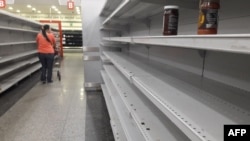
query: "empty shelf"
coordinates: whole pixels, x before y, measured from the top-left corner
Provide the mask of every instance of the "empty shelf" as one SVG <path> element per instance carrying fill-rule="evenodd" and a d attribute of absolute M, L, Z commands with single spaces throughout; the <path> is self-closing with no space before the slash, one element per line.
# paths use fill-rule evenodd
<path fill-rule="evenodd" d="M 135 86 L 131 85 L 129 81 L 125 79 L 114 66 L 110 65 L 105 65 L 104 67 L 108 75 L 117 91 L 126 107 L 130 112 L 131 117 L 130 119 L 135 121 L 137 124 L 138 128 L 144 136 L 146 141 L 147 140 L 152 141 L 159 140 L 163 140 L 167 139 L 173 141 L 178 141 L 183 140 L 187 141 L 189 140 L 173 123 L 146 98 Z"/>
<path fill-rule="evenodd" d="M 37 54 L 37 50 L 31 50 L 33 51 L 29 51 L 22 53 L 16 54 L 8 56 L 2 56 L 0 59 L 0 65 L 2 63 L 6 63 L 6 62 L 14 60 L 20 58 L 28 56 Z"/>
<path fill-rule="evenodd" d="M 12 72 L 18 69 L 31 64 L 35 63 L 39 61 L 38 57 L 34 57 L 28 60 L 22 61 L 21 61 L 17 63 L 15 63 L 12 65 L 5 67 L 2 69 L 0 69 L 0 77 Z"/>
<path fill-rule="evenodd" d="M 139 130 L 136 125 L 137 123 L 133 122 L 135 121 L 130 120 L 130 112 L 129 112 L 118 94 L 118 93 L 114 87 L 114 86 L 111 81 L 107 75 L 105 71 L 101 71 L 102 76 L 106 86 L 107 86 L 108 91 L 111 97 L 111 100 L 114 106 L 115 110 L 117 113 L 119 119 L 121 123 L 121 125 L 125 135 L 126 135 L 126 140 L 129 141 L 141 141 L 145 140 L 141 133 L 140 134 Z"/>
<path fill-rule="evenodd" d="M 3 10 L 0 10 L 1 19 L 2 18 L 6 20 L 20 23 L 25 23 L 27 25 L 34 26 L 32 27 L 37 27 L 39 29 L 42 24 L 38 22 L 29 20 L 29 19 L 23 17 L 7 12 Z"/>
<path fill-rule="evenodd" d="M 103 54 L 107 56 L 118 69 L 143 93 L 147 96 L 149 100 L 153 102 L 172 122 L 193 141 L 208 141 L 208 140 L 212 141 L 223 140 L 223 125 L 228 124 L 250 124 L 250 117 L 249 110 L 243 109 L 236 104 L 216 96 L 212 92 L 218 91 L 221 93 L 230 95 L 232 99 L 238 95 L 231 94 L 225 87 L 216 87 L 217 83 L 213 81 L 213 84 L 209 83 L 209 86 L 206 86 L 206 80 L 200 81 L 195 83 L 203 83 L 198 86 L 182 80 L 175 76 L 168 75 L 165 71 L 161 72 L 160 69 L 156 69 L 153 67 L 123 54 L 122 53 L 104 52 Z M 238 102 L 245 101 L 243 96 Z M 191 76 L 186 75 L 187 78 Z"/>
<path fill-rule="evenodd" d="M 111 63 L 111 62 L 106 56 L 102 55 L 100 57 L 103 63 Z"/>
<path fill-rule="evenodd" d="M 0 43 L 0 46 L 15 45 L 26 44 L 34 44 L 37 42 L 35 41 L 26 41 L 22 42 L 10 42 L 4 43 Z"/>
<path fill-rule="evenodd" d="M 143 44 L 150 45 L 165 46 L 169 47 L 188 48 L 192 49 L 209 50 L 226 52 L 239 53 L 246 54 L 250 54 L 250 47 L 249 40 L 250 34 L 228 34 L 226 35 L 220 34 L 216 35 L 188 35 L 166 36 L 155 36 L 123 37 L 118 37 L 102 38 L 106 41 L 111 41 L 124 42 L 134 44 Z"/>
<path fill-rule="evenodd" d="M 14 31 L 27 32 L 36 33 L 36 35 L 39 31 L 32 30 L 26 29 L 14 28 L 10 27 L 0 26 L 0 29 L 5 30 L 10 30 Z"/>
<path fill-rule="evenodd" d="M 37 64 L 27 69 L 25 69 L 21 71 L 20 72 L 15 74 L 8 78 L 2 81 L 1 80 L 0 89 L 1 87 L 0 92 L 1 93 L 5 91 L 16 84 L 21 80 L 28 76 L 36 71 L 41 68 L 41 65 L 39 64 Z"/>
<path fill-rule="evenodd" d="M 121 124 L 117 114 L 114 108 L 114 106 L 111 100 L 110 94 L 109 93 L 105 85 L 101 85 L 105 100 L 108 110 L 110 118 L 110 122 L 113 133 L 115 140 L 117 140 L 126 141 L 126 137 L 124 133 L 125 133 L 121 126 Z"/>

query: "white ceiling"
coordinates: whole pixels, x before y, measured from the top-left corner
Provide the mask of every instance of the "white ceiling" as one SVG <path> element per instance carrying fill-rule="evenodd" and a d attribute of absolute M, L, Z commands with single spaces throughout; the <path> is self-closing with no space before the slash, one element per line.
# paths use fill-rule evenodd
<path fill-rule="evenodd" d="M 51 5 L 52 6 L 56 6 L 59 11 L 61 11 L 62 14 L 77 14 L 76 9 L 72 10 L 68 10 L 67 5 L 67 1 L 69 0 L 6 0 L 7 4 L 6 10 L 10 12 L 16 13 L 16 10 L 20 10 L 22 12 L 20 13 L 25 13 L 29 14 L 29 13 L 33 14 L 37 13 L 26 6 L 29 4 L 34 8 L 36 8 L 36 11 L 40 10 L 43 14 L 47 14 L 50 13 Z M 81 5 L 81 0 L 73 0 L 76 7 Z M 52 14 L 58 14 L 53 10 L 51 10 L 52 12 Z M 13 7 L 13 10 L 9 10 L 8 7 L 11 7 L 9 6 Z"/>
<path fill-rule="evenodd" d="M 29 4 L 27 3 L 31 4 L 48 5 L 54 4 L 55 5 L 67 5 L 67 1 L 69 0 L 6 0 L 6 3 L 9 4 Z M 81 2 L 81 0 L 73 0 L 75 4 L 75 5 L 80 6 Z"/>

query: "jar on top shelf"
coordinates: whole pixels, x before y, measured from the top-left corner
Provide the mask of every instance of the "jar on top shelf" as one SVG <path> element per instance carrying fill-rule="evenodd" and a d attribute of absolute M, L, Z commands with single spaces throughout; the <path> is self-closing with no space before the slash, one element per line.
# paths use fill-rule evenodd
<path fill-rule="evenodd" d="M 218 11 L 220 8 L 220 0 L 200 0 L 200 10 L 199 14 L 198 29 L 198 34 L 217 34 L 218 22 Z"/>
<path fill-rule="evenodd" d="M 168 6 L 164 6 L 164 10 L 163 23 L 163 35 L 177 35 L 178 30 L 178 26 L 179 12 L 179 7 L 174 5 L 170 5 Z"/>

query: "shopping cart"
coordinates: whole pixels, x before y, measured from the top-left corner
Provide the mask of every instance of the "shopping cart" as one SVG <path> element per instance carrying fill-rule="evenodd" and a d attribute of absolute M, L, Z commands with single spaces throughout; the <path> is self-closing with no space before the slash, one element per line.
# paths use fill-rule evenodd
<path fill-rule="evenodd" d="M 55 49 L 54 64 L 53 71 L 57 72 L 56 73 L 56 75 L 59 81 L 61 81 L 61 75 L 60 71 L 61 63 L 61 57 L 59 52 L 59 48 L 57 48 Z"/>

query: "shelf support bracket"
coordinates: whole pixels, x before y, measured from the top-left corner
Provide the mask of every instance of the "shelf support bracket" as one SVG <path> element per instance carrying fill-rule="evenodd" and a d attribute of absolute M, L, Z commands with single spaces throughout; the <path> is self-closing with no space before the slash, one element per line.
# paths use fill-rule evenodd
<path fill-rule="evenodd" d="M 147 54 L 148 64 L 150 61 L 150 50 L 151 46 L 147 45 L 144 46 L 147 48 Z"/>
<path fill-rule="evenodd" d="M 198 50 L 198 52 L 201 58 L 202 56 L 203 60 L 202 67 L 202 72 L 201 76 L 204 77 L 205 64 L 206 54 L 207 56 L 207 51 L 205 50 Z"/>

